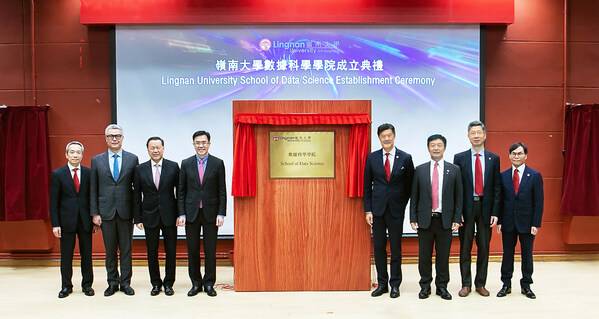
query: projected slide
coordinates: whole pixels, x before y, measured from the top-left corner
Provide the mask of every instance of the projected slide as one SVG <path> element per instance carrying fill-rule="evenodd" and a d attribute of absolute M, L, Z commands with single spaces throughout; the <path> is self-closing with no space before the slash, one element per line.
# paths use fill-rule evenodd
<path fill-rule="evenodd" d="M 280 99 L 360 99 L 372 101 L 372 149 L 380 148 L 375 128 L 381 123 L 390 122 L 397 128 L 396 144 L 399 148 L 412 154 L 416 165 L 429 159 L 425 138 L 434 133 L 441 133 L 448 138 L 446 160 L 453 161 L 453 154 L 470 147 L 465 133 L 467 123 L 480 117 L 479 25 L 472 26 L 234 26 L 229 27 L 181 26 L 134 27 L 118 26 L 116 32 L 116 71 L 117 121 L 125 128 L 124 148 L 138 155 L 141 162 L 148 160 L 145 144 L 147 137 L 157 135 L 165 139 L 165 157 L 178 162 L 194 154 L 192 135 L 195 130 L 207 130 L 213 135 L 210 153 L 225 160 L 229 198 L 225 226 L 218 231 L 220 235 L 233 235 L 233 204 L 231 188 L 233 145 L 232 100 Z M 412 232 L 406 220 L 405 232 Z"/>

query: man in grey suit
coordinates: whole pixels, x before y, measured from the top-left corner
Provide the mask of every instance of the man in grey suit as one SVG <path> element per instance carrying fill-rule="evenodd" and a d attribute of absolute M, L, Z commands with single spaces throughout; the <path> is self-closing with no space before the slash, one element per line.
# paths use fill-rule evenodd
<path fill-rule="evenodd" d="M 106 253 L 106 258 L 105 262 L 107 273 L 108 288 L 103 292 L 106 297 L 115 294 L 119 289 L 128 295 L 134 295 L 134 291 L 130 286 L 132 271 L 131 250 L 133 226 L 133 210 L 134 198 L 133 189 L 134 171 L 139 162 L 137 156 L 122 149 L 123 135 L 123 130 L 119 125 L 111 124 L 105 128 L 105 136 L 108 150 L 95 156 L 91 161 L 90 192 L 90 211 L 94 224 L 101 227 Z M 118 273 L 117 249 L 120 255 L 120 278 Z"/>
<path fill-rule="evenodd" d="M 435 282 L 437 295 L 446 300 L 453 299 L 447 288 L 449 280 L 449 258 L 452 235 L 452 231 L 457 231 L 460 226 L 463 196 L 460 168 L 442 159 L 446 148 L 446 138 L 438 133 L 428 138 L 427 143 L 431 159 L 416 168 L 412 186 L 412 194 L 410 206 L 410 219 L 411 227 L 418 232 L 419 244 L 419 272 L 421 277 L 420 282 L 421 290 L 419 294 L 419 299 L 427 299 L 431 293 L 432 271 L 432 260 L 433 246 L 435 247 L 436 257 L 435 263 L 436 275 Z"/>

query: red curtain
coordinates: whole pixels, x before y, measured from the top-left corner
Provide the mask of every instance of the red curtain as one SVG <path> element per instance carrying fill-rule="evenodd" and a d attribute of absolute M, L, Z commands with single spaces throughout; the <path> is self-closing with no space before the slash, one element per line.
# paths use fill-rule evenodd
<path fill-rule="evenodd" d="M 369 152 L 369 127 L 371 120 L 369 114 L 336 113 L 338 114 L 237 114 L 234 119 L 234 127 L 235 133 L 232 196 L 243 197 L 252 197 L 256 195 L 256 146 L 253 125 L 276 125 L 280 126 L 303 125 L 351 125 L 349 146 L 350 150 L 350 156 L 348 164 L 348 180 L 346 192 L 349 197 L 363 197 L 363 172 L 366 158 Z"/>
<path fill-rule="evenodd" d="M 599 167 L 598 163 L 599 155 L 599 104 L 585 105 L 568 106 L 566 112 L 565 135 L 565 162 L 563 176 L 563 188 L 561 209 L 564 214 L 572 216 L 599 216 Z"/>
<path fill-rule="evenodd" d="M 0 109 L 0 221 L 16 221 L 36 219 L 47 219 L 49 206 L 48 195 L 49 176 L 50 172 L 48 145 L 48 128 L 47 115 L 48 107 L 42 106 L 26 106 L 22 107 L 9 107 Z"/>

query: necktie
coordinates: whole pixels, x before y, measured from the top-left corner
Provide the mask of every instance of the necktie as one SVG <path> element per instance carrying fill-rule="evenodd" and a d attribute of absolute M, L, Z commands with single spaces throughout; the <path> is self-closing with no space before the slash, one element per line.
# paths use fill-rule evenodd
<path fill-rule="evenodd" d="M 114 158 L 113 165 L 113 178 L 115 182 L 118 180 L 119 174 L 119 169 L 118 160 L 119 156 L 118 154 L 114 154 L 112 157 Z"/>
<path fill-rule="evenodd" d="M 385 170 L 385 174 L 387 182 L 391 181 L 390 180 L 391 175 L 390 164 L 389 157 L 390 153 L 385 153 L 386 158 L 385 161 L 384 166 Z"/>
<path fill-rule="evenodd" d="M 515 194 L 518 194 L 519 190 L 520 179 L 519 176 L 519 170 L 517 169 L 515 169 L 513 175 L 513 186 Z"/>
<path fill-rule="evenodd" d="M 160 176 L 160 166 L 159 164 L 155 164 L 154 183 L 157 189 L 159 188 Z"/>
<path fill-rule="evenodd" d="M 480 154 L 476 153 L 475 170 L 475 194 L 481 196 L 483 195 L 483 179 L 482 166 L 480 158 Z"/>
<path fill-rule="evenodd" d="M 78 193 L 80 189 L 80 182 L 77 173 L 78 168 L 73 168 L 73 180 L 76 192 Z"/>
<path fill-rule="evenodd" d="M 439 206 L 439 181 L 438 166 L 438 162 L 435 162 L 433 171 L 432 182 L 432 207 L 433 211 L 434 211 L 438 210 Z"/>
<path fill-rule="evenodd" d="M 204 163 L 204 159 L 200 159 L 198 162 L 198 168 L 200 183 L 203 184 L 204 172 L 204 168 L 205 164 Z"/>

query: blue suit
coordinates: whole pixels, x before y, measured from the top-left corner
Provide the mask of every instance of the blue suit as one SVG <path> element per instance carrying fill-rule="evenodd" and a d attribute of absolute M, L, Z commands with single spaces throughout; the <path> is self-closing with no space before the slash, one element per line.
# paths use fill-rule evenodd
<path fill-rule="evenodd" d="M 505 286 L 511 287 L 511 279 L 513 274 L 514 254 L 517 240 L 520 240 L 522 261 L 522 269 L 523 277 L 520 282 L 522 288 L 528 288 L 532 284 L 533 262 L 533 244 L 535 236 L 531 234 L 531 227 L 540 227 L 542 220 L 544 195 L 543 190 L 543 182 L 541 174 L 526 165 L 520 181 L 518 194 L 514 191 L 512 173 L 512 168 L 502 172 L 501 176 L 503 195 L 499 217 L 499 224 L 501 225 L 503 248 L 503 256 L 501 270 L 501 277 L 502 281 Z"/>

